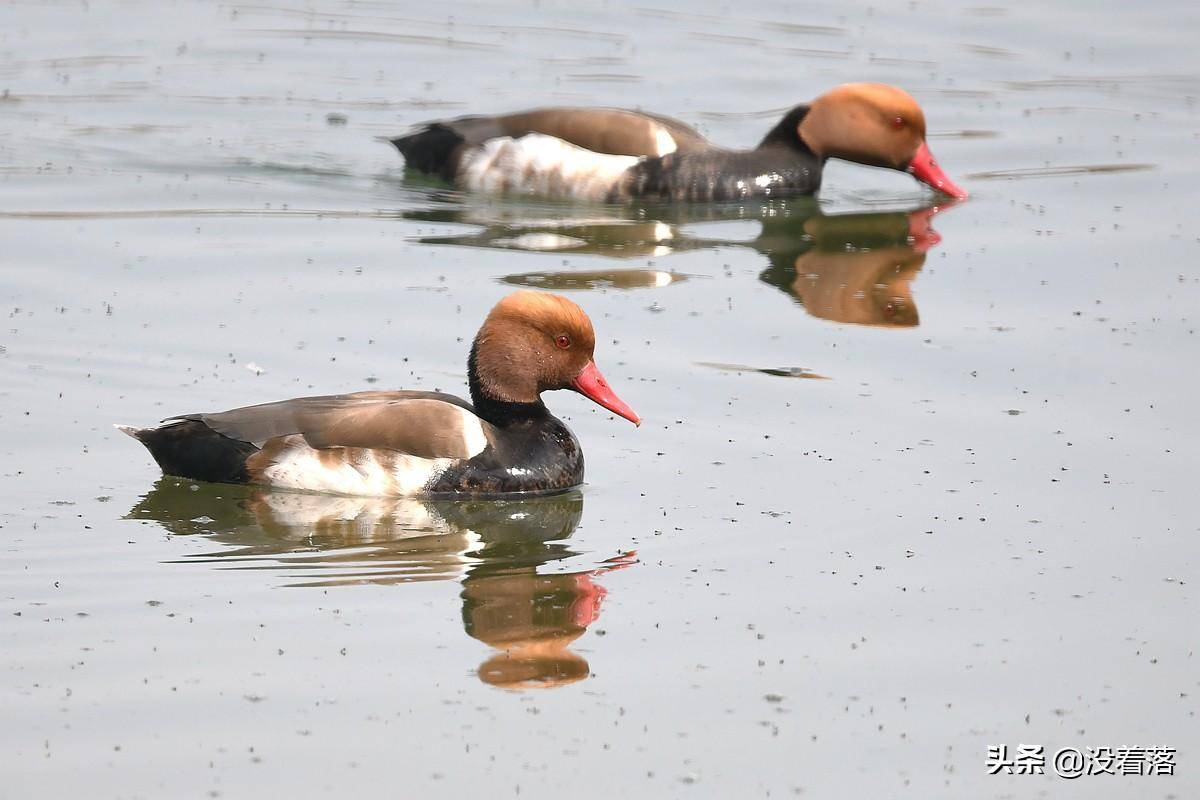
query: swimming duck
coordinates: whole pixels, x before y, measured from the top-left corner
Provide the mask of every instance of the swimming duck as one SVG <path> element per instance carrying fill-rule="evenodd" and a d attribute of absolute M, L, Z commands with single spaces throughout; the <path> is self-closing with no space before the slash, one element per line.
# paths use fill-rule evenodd
<path fill-rule="evenodd" d="M 547 410 L 540 397 L 543 391 L 571 388 L 621 417 L 640 425 L 639 416 L 613 392 L 593 361 L 595 338 L 590 318 L 576 304 L 558 295 L 520 290 L 502 299 L 490 312 L 474 340 L 468 360 L 468 379 L 472 403 L 446 393 L 418 391 L 366 391 L 341 395 L 298 398 L 220 412 L 176 415 L 155 428 L 116 427 L 144 443 L 165 473 L 202 481 L 242 483 L 346 495 L 397 496 L 491 496 L 562 491 L 583 483 L 584 466 L 581 448 L 573 433 Z"/>
<path fill-rule="evenodd" d="M 471 116 L 429 123 L 412 133 L 390 141 L 405 157 L 407 167 L 445 179 L 467 190 L 603 202 L 700 202 L 812 194 L 819 190 L 823 164 L 829 157 L 907 172 L 938 191 L 960 199 L 968 196 L 937 165 L 925 140 L 926 127 L 922 109 L 906 91 L 885 84 L 854 83 L 837 86 L 810 103 L 792 108 L 753 150 L 730 150 L 717 147 L 688 125 L 666 117 L 635 111 L 598 108 L 545 108 L 499 116 Z"/>

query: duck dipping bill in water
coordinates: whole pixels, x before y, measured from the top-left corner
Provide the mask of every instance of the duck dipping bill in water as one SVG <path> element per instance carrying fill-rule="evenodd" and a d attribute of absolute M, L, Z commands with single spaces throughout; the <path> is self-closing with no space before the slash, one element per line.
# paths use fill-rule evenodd
<path fill-rule="evenodd" d="M 116 427 L 145 444 L 165 473 L 203 481 L 256 484 L 287 489 L 367 496 L 495 496 L 562 491 L 583 483 L 583 451 L 571 431 L 549 412 L 539 397 L 543 391 L 572 388 L 612 412 L 640 425 L 639 416 L 613 392 L 593 361 L 595 338 L 590 318 L 576 304 L 558 295 L 520 290 L 502 299 L 490 312 L 474 340 L 467 365 L 471 402 L 436 391 L 367 391 L 350 394 L 299 398 L 220 412 L 176 415 L 154 428 Z"/>
<path fill-rule="evenodd" d="M 677 120 L 637 111 L 599 108 L 545 108 L 499 116 L 470 116 L 428 123 L 412 133 L 392 140 L 410 168 L 439 177 L 467 190 L 602 202 L 699 202 L 814 194 L 819 189 L 824 162 L 831 157 L 906 172 L 940 192 L 963 200 L 968 194 L 951 181 L 934 160 L 925 139 L 924 112 L 907 92 L 885 84 L 851 83 L 835 87 L 810 103 L 792 108 L 753 150 L 729 150 L 715 146 L 691 127 Z"/>

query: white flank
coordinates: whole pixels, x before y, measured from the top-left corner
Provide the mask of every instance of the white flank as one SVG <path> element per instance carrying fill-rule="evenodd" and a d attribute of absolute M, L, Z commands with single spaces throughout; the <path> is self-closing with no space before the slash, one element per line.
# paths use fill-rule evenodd
<path fill-rule="evenodd" d="M 484 432 L 480 418 L 467 409 L 452 405 L 462 416 L 462 426 L 464 441 L 464 448 L 471 458 L 483 451 L 488 445 L 488 441 Z"/>
<path fill-rule="evenodd" d="M 485 141 L 481 147 L 464 158 L 459 175 L 464 187 L 474 191 L 495 194 L 506 193 L 603 202 L 623 173 L 638 161 L 638 157 L 601 154 L 579 147 L 558 138 L 541 134 L 528 134 L 517 139 L 502 137 Z"/>
<path fill-rule="evenodd" d="M 289 437 L 289 448 L 279 461 L 263 470 L 264 483 L 276 487 L 335 494 L 379 497 L 388 496 L 410 496 L 423 494 L 430 482 L 442 473 L 455 459 L 445 458 L 427 459 L 400 453 L 388 453 L 396 461 L 392 469 L 381 463 L 371 450 L 363 450 L 360 457 L 352 463 L 344 462 L 330 466 L 322 463 L 317 451 L 307 445 L 300 436 Z"/>
<path fill-rule="evenodd" d="M 665 128 L 660 127 L 656 127 L 655 132 L 655 138 L 657 149 L 656 155 L 661 157 L 673 152 L 677 149 L 677 145 L 674 139 Z"/>

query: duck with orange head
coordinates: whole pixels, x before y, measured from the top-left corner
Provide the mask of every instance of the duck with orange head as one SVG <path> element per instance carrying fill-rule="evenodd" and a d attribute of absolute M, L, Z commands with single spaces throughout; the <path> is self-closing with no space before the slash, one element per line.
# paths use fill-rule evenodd
<path fill-rule="evenodd" d="M 612 390 L 594 362 L 595 335 L 589 318 L 576 304 L 558 295 L 521 290 L 502 299 L 490 312 L 474 340 L 467 365 L 471 402 L 441 392 L 375 391 L 292 399 L 220 412 L 177 415 L 152 428 L 117 427 L 145 444 L 165 473 L 197 480 L 240 483 L 349 495 L 442 497 L 497 496 L 564 491 L 584 481 L 583 451 L 572 432 L 548 411 L 541 399 L 543 391 L 574 389 L 613 413 L 640 425 L 640 417 Z"/>
<path fill-rule="evenodd" d="M 677 120 L 644 112 L 599 108 L 545 108 L 497 116 L 471 116 L 425 124 L 413 133 L 391 140 L 413 169 L 440 177 L 468 190 L 603 202 L 702 202 L 814 194 L 820 189 L 823 167 L 829 158 L 905 172 L 939 192 L 961 200 L 968 195 L 941 170 L 928 148 L 924 112 L 912 96 L 900 88 L 878 83 L 850 83 L 834 87 L 811 102 L 791 108 L 755 148 L 740 151 L 718 147 L 688 125 Z"/>

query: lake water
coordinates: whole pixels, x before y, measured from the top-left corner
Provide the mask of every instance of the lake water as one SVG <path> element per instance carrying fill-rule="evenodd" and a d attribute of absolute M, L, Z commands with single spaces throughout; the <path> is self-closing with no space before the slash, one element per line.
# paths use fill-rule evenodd
<path fill-rule="evenodd" d="M 0 13 L 0 535 L 0 797 L 390 796 L 413 797 L 1189 797 L 1200 795 L 1197 458 L 1200 279 L 1197 15 L 1192 3 L 709 3 L 683 13 L 664 5 L 313 0 L 300 4 L 4 3 Z M 569 392 L 545 398 L 585 445 L 589 482 L 580 492 L 532 501 L 431 503 L 323 498 L 163 479 L 143 449 L 110 427 L 300 395 L 385 387 L 464 391 L 466 347 L 488 308 L 515 285 L 554 288 L 582 304 L 598 327 L 597 363 L 646 423 L 638 430 Z M 636 106 L 683 118 L 722 144 L 752 145 L 787 107 L 852 79 L 904 85 L 925 106 L 934 154 L 972 199 L 938 209 L 908 176 L 833 163 L 817 201 L 675 209 L 579 207 L 469 197 L 405 173 L 399 156 L 378 139 L 439 116 L 557 104 Z M 1176 747 L 1176 775 L 1056 777 L 1049 757 L 1063 747 Z M 1047 774 L 989 775 L 988 745 L 1042 745 Z"/>

